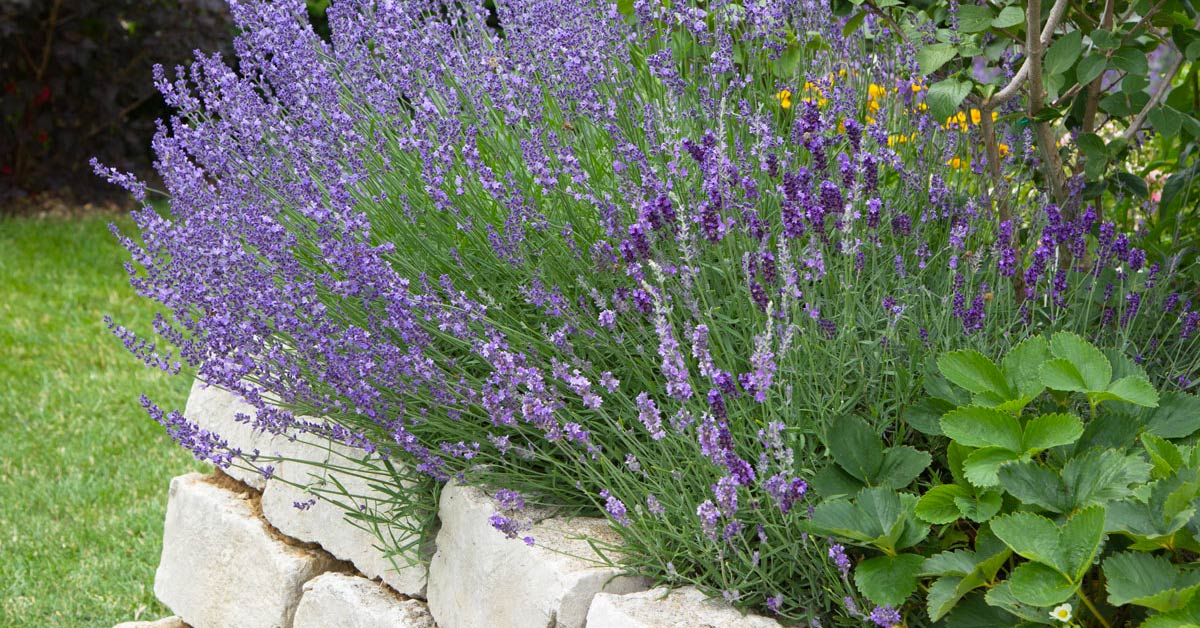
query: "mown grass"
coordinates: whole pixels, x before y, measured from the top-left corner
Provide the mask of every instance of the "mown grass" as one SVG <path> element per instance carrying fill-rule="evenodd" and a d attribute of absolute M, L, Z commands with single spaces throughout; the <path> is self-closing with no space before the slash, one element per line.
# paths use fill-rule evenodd
<path fill-rule="evenodd" d="M 142 392 L 170 408 L 182 408 L 190 381 L 186 376 L 171 377 L 143 366 L 105 329 L 103 314 L 141 331 L 148 331 L 153 312 L 149 302 L 132 293 L 121 265 L 126 257 L 107 230 L 108 216 L 79 219 L 0 219 L 0 627 L 110 626 L 122 621 L 168 614 L 154 599 L 151 585 L 161 549 L 162 526 L 169 478 L 201 466 L 174 445 L 137 404 Z"/>

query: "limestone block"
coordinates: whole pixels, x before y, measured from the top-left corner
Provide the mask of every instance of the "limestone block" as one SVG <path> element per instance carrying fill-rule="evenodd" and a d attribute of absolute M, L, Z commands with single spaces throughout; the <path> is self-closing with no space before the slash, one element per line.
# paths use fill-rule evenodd
<path fill-rule="evenodd" d="M 161 560 L 156 575 L 154 589 L 157 598 L 194 628 L 289 628 L 305 582 L 324 572 L 338 567 L 337 561 L 319 549 L 308 549 L 279 536 L 256 513 L 255 498 L 248 489 L 236 490 L 239 485 L 224 478 L 199 474 L 188 474 L 173 479 L 170 486 Z"/>
<path fill-rule="evenodd" d="M 424 603 L 411 599 L 403 599 L 381 584 L 362 577 L 338 573 L 329 573 L 320 576 L 304 585 L 304 592 L 296 612 L 293 628 L 437 628 Z"/>
<path fill-rule="evenodd" d="M 424 598 L 426 585 L 426 571 L 423 564 L 409 565 L 403 556 L 389 558 L 376 546 L 381 544 L 375 535 L 347 520 L 342 506 L 323 497 L 328 496 L 343 504 L 357 504 L 374 510 L 383 496 L 370 487 L 371 482 L 358 473 L 331 471 L 319 465 L 293 461 L 284 461 L 278 465 L 263 494 L 262 507 L 265 518 L 284 534 L 302 541 L 316 543 L 334 556 L 350 562 L 368 578 L 380 578 L 401 594 Z M 305 451 L 309 459 L 335 466 L 353 467 L 353 461 L 365 455 L 339 444 L 326 442 L 325 448 L 311 447 Z M 307 493 L 292 484 L 314 486 L 320 489 Z M 317 498 L 305 509 L 297 509 L 294 504 L 313 500 L 315 494 Z M 353 498 L 341 494 L 342 488 Z"/>
<path fill-rule="evenodd" d="M 583 537 L 614 542 L 615 534 L 603 519 L 579 518 L 550 518 L 536 523 L 528 534 L 536 540 L 533 547 L 506 538 L 490 526 L 489 517 L 497 511 L 494 501 L 480 489 L 452 484 L 443 489 L 439 511 L 442 525 L 429 571 L 428 595 L 431 612 L 440 628 L 584 628 L 591 599 L 599 592 L 625 593 L 644 590 L 648 585 L 643 579 L 621 576 L 618 568 L 600 567 L 583 558 L 596 556 Z"/>
<path fill-rule="evenodd" d="M 113 628 L 188 628 L 190 627 L 177 616 L 173 616 L 153 621 L 134 621 L 118 624 Z"/>
<path fill-rule="evenodd" d="M 210 386 L 198 380 L 193 383 L 185 408 L 184 415 L 188 420 L 226 440 L 231 447 L 238 448 L 247 454 L 257 449 L 265 454 L 287 453 L 290 442 L 285 438 L 255 430 L 250 423 L 239 422 L 235 419 L 239 413 L 254 417 L 257 410 L 233 393 L 215 386 Z M 262 473 L 245 467 L 245 463 L 235 461 L 225 472 L 229 475 L 260 491 L 264 489 L 266 481 Z"/>
<path fill-rule="evenodd" d="M 766 617 L 750 615 L 743 616 L 740 612 L 719 599 L 709 599 L 695 587 L 684 587 L 669 591 L 663 588 L 625 595 L 602 593 L 595 596 L 587 616 L 587 628 L 780 628 L 780 624 Z"/>

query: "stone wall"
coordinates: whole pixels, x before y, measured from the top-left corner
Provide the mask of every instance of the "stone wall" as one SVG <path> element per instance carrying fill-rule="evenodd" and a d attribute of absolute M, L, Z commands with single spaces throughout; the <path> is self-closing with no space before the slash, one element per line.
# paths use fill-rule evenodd
<path fill-rule="evenodd" d="M 194 628 L 657 628 L 778 628 L 779 623 L 763 617 L 746 617 L 693 589 L 649 589 L 650 583 L 602 563 L 587 539 L 616 542 L 616 536 L 603 519 L 542 516 L 529 533 L 535 540 L 533 546 L 505 538 L 487 522 L 498 506 L 484 490 L 452 483 L 443 489 L 438 510 L 440 524 L 427 566 L 390 558 L 380 549 L 375 536 L 344 516 L 343 507 L 322 499 L 313 500 L 313 486 L 334 486 L 365 510 L 382 501 L 369 480 L 353 472 L 324 471 L 299 460 L 354 459 L 355 452 L 339 447 L 307 445 L 298 441 L 256 433 L 235 417 L 254 411 L 228 392 L 196 383 L 184 413 L 189 419 L 229 440 L 232 446 L 276 457 L 269 474 L 238 466 L 212 475 L 191 474 L 174 478 L 170 485 L 161 561 L 155 577 L 154 593 L 177 616 L 153 623 L 129 623 L 121 626 L 190 626 Z"/>

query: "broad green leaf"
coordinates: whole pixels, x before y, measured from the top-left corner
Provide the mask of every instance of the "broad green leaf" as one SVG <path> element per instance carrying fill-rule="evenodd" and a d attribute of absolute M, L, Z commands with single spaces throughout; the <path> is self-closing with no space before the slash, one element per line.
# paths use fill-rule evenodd
<path fill-rule="evenodd" d="M 943 617 L 952 610 L 962 597 L 958 589 L 963 580 L 962 576 L 942 576 L 935 580 L 926 593 L 926 609 L 931 621 L 937 621 Z"/>
<path fill-rule="evenodd" d="M 864 10 L 865 11 L 860 11 L 848 20 L 842 28 L 842 36 L 846 37 L 858 30 L 865 20 L 869 12 Z"/>
<path fill-rule="evenodd" d="M 1112 378 L 1112 368 L 1108 359 L 1102 351 L 1078 335 L 1068 332 L 1057 332 L 1051 339 L 1051 349 L 1056 357 L 1065 359 L 1072 363 L 1080 374 L 1085 385 L 1090 391 L 1099 392 L 1105 390 Z"/>
<path fill-rule="evenodd" d="M 851 496 L 859 492 L 866 485 L 851 476 L 835 463 L 830 462 L 812 478 L 811 485 L 818 495 L 827 499 L 837 496 Z"/>
<path fill-rule="evenodd" d="M 1083 433 L 1084 428 L 1080 419 L 1073 414 L 1060 413 L 1036 416 L 1026 424 L 1023 438 L 1022 451 L 1035 453 L 1054 447 L 1065 445 L 1075 442 Z"/>
<path fill-rule="evenodd" d="M 1163 395 L 1157 408 L 1144 411 L 1145 422 L 1147 431 L 1157 436 L 1170 439 L 1188 437 L 1200 429 L 1200 397 L 1182 392 L 1170 392 Z"/>
<path fill-rule="evenodd" d="M 1014 395 L 1004 375 L 996 364 L 979 352 L 971 350 L 961 350 L 942 354 L 938 359 L 937 365 L 944 376 L 951 382 L 973 393 L 992 393 L 1002 398 L 1012 398 Z"/>
<path fill-rule="evenodd" d="M 986 6 L 964 4 L 959 6 L 958 14 L 959 30 L 966 33 L 975 33 L 984 31 L 990 28 L 995 17 L 990 7 Z"/>
<path fill-rule="evenodd" d="M 866 560 L 856 566 L 854 572 L 855 583 L 862 594 L 876 605 L 888 605 L 899 607 L 916 591 L 918 584 L 918 574 L 924 559 L 918 554 L 901 554 L 896 556 L 880 556 Z"/>
<path fill-rule="evenodd" d="M 1061 529 L 1059 541 L 1062 559 L 1062 570 L 1075 582 L 1079 582 L 1090 568 L 1105 534 L 1105 510 L 1103 506 L 1097 505 L 1083 509 L 1071 516 Z"/>
<path fill-rule="evenodd" d="M 1109 30 L 1105 29 L 1095 29 L 1089 35 L 1093 42 L 1098 48 L 1106 50 L 1118 48 L 1122 39 Z"/>
<path fill-rule="evenodd" d="M 921 49 L 917 54 L 917 60 L 922 74 L 928 75 L 934 72 L 957 55 L 957 50 L 952 44 L 946 43 L 939 43 L 927 46 Z"/>
<path fill-rule="evenodd" d="M 967 488 L 954 484 L 944 484 L 930 488 L 918 501 L 915 512 L 919 518 L 929 523 L 939 525 L 951 523 L 964 515 L 955 502 L 956 497 L 971 497 L 971 492 Z"/>
<path fill-rule="evenodd" d="M 1072 582 L 1049 566 L 1040 563 L 1028 562 L 1020 565 L 1014 569 L 1008 581 L 1011 586 L 1011 592 L 1016 601 L 1033 606 L 1046 607 L 1060 604 L 1074 595 L 1078 585 Z"/>
<path fill-rule="evenodd" d="M 952 77 L 936 82 L 928 88 L 926 99 L 932 117 L 936 120 L 944 120 L 955 113 L 970 92 L 972 84 Z"/>
<path fill-rule="evenodd" d="M 932 459 L 929 454 L 907 446 L 896 446 L 885 451 L 883 463 L 876 478 L 872 483 L 897 489 L 905 488 L 923 472 L 930 464 Z"/>
<path fill-rule="evenodd" d="M 943 551 L 924 560 L 920 574 L 922 576 L 937 576 L 950 575 L 965 576 L 974 570 L 978 562 L 975 553 L 969 550 Z"/>
<path fill-rule="evenodd" d="M 814 525 L 833 535 L 849 539 L 860 544 L 869 544 L 884 537 L 885 532 L 877 521 L 864 518 L 856 504 L 845 500 L 828 500 L 819 504 L 814 508 L 812 520 Z"/>
<path fill-rule="evenodd" d="M 978 523 L 985 522 L 997 514 L 1002 506 L 1002 495 L 999 491 L 989 490 L 984 490 L 979 492 L 965 496 L 957 496 L 953 499 L 955 504 L 965 517 Z"/>
<path fill-rule="evenodd" d="M 1055 513 L 1061 513 L 1069 511 L 1072 505 L 1070 499 L 1057 472 L 1031 461 L 1022 461 L 1004 466 L 998 473 L 998 483 L 1010 494 L 1028 506 L 1036 506 Z"/>
<path fill-rule="evenodd" d="M 918 500 L 916 496 L 906 493 L 899 493 L 902 508 L 905 513 L 902 522 L 899 535 L 895 536 L 895 549 L 902 549 L 911 547 L 923 541 L 928 535 L 930 531 L 930 526 L 920 521 L 915 515 L 915 508 Z"/>
<path fill-rule="evenodd" d="M 1024 24 L 1025 20 L 1025 12 L 1021 7 L 1015 6 L 1007 6 L 1001 10 L 996 19 L 992 21 L 992 26 L 996 28 L 1007 28 Z"/>
<path fill-rule="evenodd" d="M 1113 54 L 1111 61 L 1114 67 L 1125 71 L 1134 76 L 1144 76 L 1148 74 L 1149 68 L 1145 53 L 1133 47 L 1124 47 Z"/>
<path fill-rule="evenodd" d="M 998 474 L 1004 465 L 1017 461 L 1020 455 L 1016 452 L 998 447 L 985 447 L 972 452 L 964 461 L 963 466 L 965 478 L 973 485 L 980 488 L 996 486 L 999 482 Z"/>
<path fill-rule="evenodd" d="M 1183 608 L 1165 613 L 1153 615 L 1141 624 L 1140 628 L 1194 628 L 1200 625 L 1200 596 L 1195 596 L 1190 603 Z"/>
<path fill-rule="evenodd" d="M 865 483 L 870 483 L 877 477 L 883 462 L 883 444 L 879 435 L 861 418 L 854 416 L 840 418 L 830 430 L 825 443 L 834 461 L 851 476 Z"/>
<path fill-rule="evenodd" d="M 1106 143 L 1100 136 L 1094 133 L 1087 133 L 1079 136 L 1077 141 L 1077 145 L 1082 153 L 1090 160 L 1098 160 L 1106 163 L 1107 157 Z"/>
<path fill-rule="evenodd" d="M 1017 512 L 996 517 L 991 520 L 990 525 L 994 534 L 1016 553 L 1027 559 L 1048 565 L 1065 571 L 1060 546 L 1060 530 L 1050 519 L 1028 512 Z"/>
<path fill-rule="evenodd" d="M 1142 422 L 1138 416 L 1132 416 L 1116 412 L 1103 412 L 1087 423 L 1083 434 L 1076 444 L 1075 454 L 1094 448 L 1123 448 L 1136 439 L 1141 428 Z"/>
<path fill-rule="evenodd" d="M 1174 137 L 1178 135 L 1183 122 L 1182 115 L 1177 111 L 1167 106 L 1158 106 L 1151 110 L 1147 116 L 1157 131 L 1167 137 Z"/>
<path fill-rule="evenodd" d="M 1195 471 L 1185 469 L 1179 473 L 1150 484 L 1149 500 L 1130 499 L 1109 503 L 1106 516 L 1106 529 L 1113 532 L 1121 532 L 1134 538 L 1137 545 L 1148 548 L 1172 547 L 1175 533 L 1183 529 L 1196 514 L 1197 498 L 1200 487 Z"/>
<path fill-rule="evenodd" d="M 1090 390 L 1080 371 L 1075 365 L 1065 358 L 1060 358 L 1045 362 L 1040 369 L 1040 374 L 1043 384 L 1049 389 L 1062 391 L 1086 392 Z"/>
<path fill-rule="evenodd" d="M 1102 563 L 1106 579 L 1109 603 L 1115 606 L 1133 604 L 1150 608 L 1162 612 L 1172 611 L 1186 606 L 1200 589 L 1200 573 L 1194 569 L 1183 570 L 1163 556 L 1140 552 L 1126 552 L 1110 556 Z"/>
<path fill-rule="evenodd" d="M 1107 390 L 1093 397 L 1098 401 L 1117 400 L 1145 407 L 1154 407 L 1158 405 L 1158 396 L 1157 392 L 1149 380 L 1141 376 L 1129 376 L 1112 382 Z"/>
<path fill-rule="evenodd" d="M 1039 370 L 1041 365 L 1051 358 L 1048 341 L 1043 336 L 1034 336 L 1024 340 L 1008 351 L 1000 363 L 1006 377 L 1016 391 L 1023 397 L 1034 398 L 1042 392 L 1044 387 L 1041 381 Z"/>
<path fill-rule="evenodd" d="M 1081 58 L 1077 66 L 1076 71 L 1077 81 L 1081 84 L 1085 85 L 1090 83 L 1104 72 L 1107 66 L 1107 59 L 1102 55 L 1093 53 Z"/>
<path fill-rule="evenodd" d="M 1048 613 L 1040 608 L 1021 603 L 1013 596 L 1011 581 L 1004 581 L 999 583 L 986 592 L 985 599 L 988 606 L 1004 613 L 1008 613 L 1008 623 L 1003 624 L 1006 628 L 1010 628 L 1015 625 L 1025 626 L 1028 624 L 1016 622 L 1018 618 L 1037 624 L 1047 624 Z M 980 625 L 991 627 L 992 623 L 985 623 Z M 952 613 L 950 618 L 954 617 L 956 613 Z"/>
<path fill-rule="evenodd" d="M 1078 58 L 1082 50 L 1082 31 L 1075 30 L 1060 36 L 1046 51 L 1043 62 L 1045 72 L 1051 76 L 1064 73 L 1073 65 Z"/>
<path fill-rule="evenodd" d="M 1153 467 L 1152 474 L 1155 479 L 1161 479 L 1173 474 L 1184 465 L 1184 457 L 1178 446 L 1166 440 L 1149 433 L 1143 433 L 1140 439 Z"/>
<path fill-rule="evenodd" d="M 936 398 L 924 398 L 904 410 L 902 417 L 907 424 L 918 431 L 931 436 L 941 436 L 940 418 L 947 412 L 954 409 L 958 405 L 944 399 Z"/>
<path fill-rule="evenodd" d="M 1111 450 L 1091 450 L 1073 458 L 1064 465 L 1061 474 L 1062 480 L 1074 508 L 1084 508 L 1088 506 L 1126 498 L 1132 494 L 1132 486 L 1148 481 L 1152 466 L 1137 454 L 1127 455 Z"/>
<path fill-rule="evenodd" d="M 941 420 L 942 432 L 954 441 L 973 447 L 998 447 L 1016 452 L 1022 451 L 1022 428 L 1017 418 L 1012 415 L 996 409 L 978 406 L 970 406 L 956 409 L 944 415 Z"/>

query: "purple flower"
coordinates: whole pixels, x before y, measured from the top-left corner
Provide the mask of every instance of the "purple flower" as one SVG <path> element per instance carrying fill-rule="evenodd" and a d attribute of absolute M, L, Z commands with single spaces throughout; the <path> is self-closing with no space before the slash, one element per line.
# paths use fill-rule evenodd
<path fill-rule="evenodd" d="M 902 624 L 902 617 L 899 611 L 890 606 L 884 606 L 882 607 L 875 607 L 867 618 L 881 628 L 894 628 Z"/>
<path fill-rule="evenodd" d="M 844 546 L 840 544 L 831 544 L 828 550 L 828 557 L 834 564 L 839 571 L 843 578 L 848 577 L 851 567 L 850 558 L 846 555 Z"/>
<path fill-rule="evenodd" d="M 639 419 L 654 440 L 658 440 L 666 436 L 662 426 L 661 415 L 654 401 L 645 391 L 637 395 L 636 402 L 639 412 Z"/>
<path fill-rule="evenodd" d="M 631 524 L 631 521 L 627 514 L 627 510 L 623 502 L 610 494 L 607 490 L 602 490 L 599 495 L 606 500 L 605 508 L 609 515 L 621 526 L 627 526 Z"/>
<path fill-rule="evenodd" d="M 646 505 L 649 512 L 656 516 L 662 516 L 665 514 L 666 510 L 657 497 L 653 494 L 648 494 L 646 498 Z"/>
<path fill-rule="evenodd" d="M 719 510 L 711 500 L 707 500 L 698 506 L 697 513 L 701 523 L 701 528 L 705 535 L 712 541 L 716 541 L 718 537 L 718 523 L 720 518 L 720 514 Z"/>

